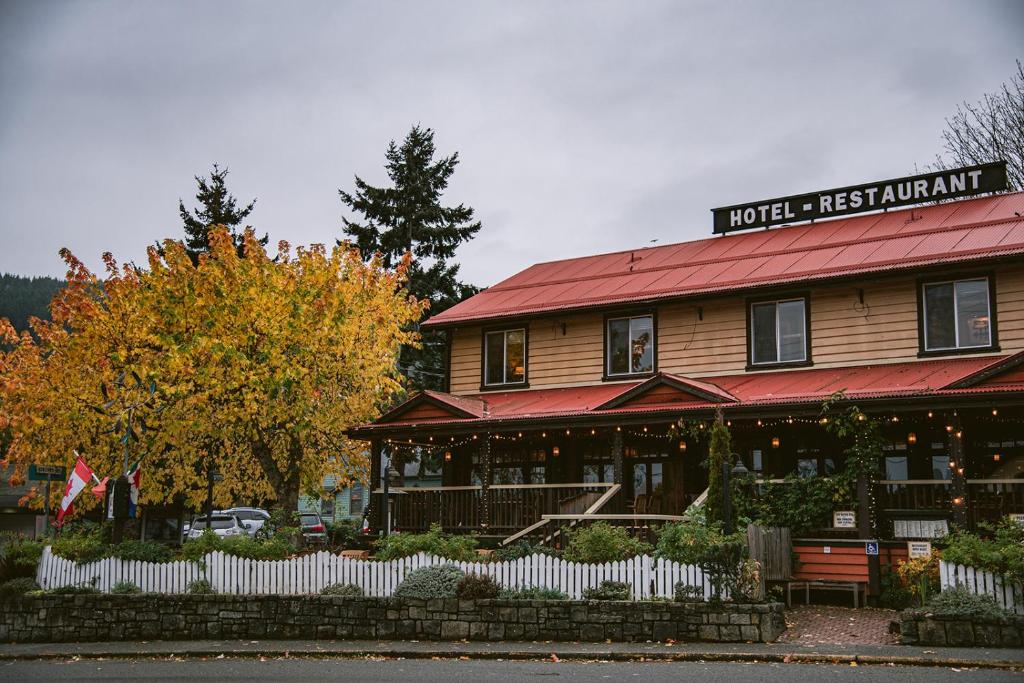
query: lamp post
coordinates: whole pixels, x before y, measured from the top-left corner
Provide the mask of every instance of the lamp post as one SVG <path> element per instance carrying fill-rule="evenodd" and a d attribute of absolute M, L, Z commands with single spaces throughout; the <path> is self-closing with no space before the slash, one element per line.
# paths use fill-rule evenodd
<path fill-rule="evenodd" d="M 728 459 L 735 460 L 736 464 L 731 467 L 729 461 L 723 461 L 722 466 L 723 494 L 723 514 L 724 530 L 727 535 L 734 533 L 733 518 L 733 509 L 731 493 L 731 476 L 740 477 L 746 476 L 749 472 L 738 454 L 732 453 Z"/>

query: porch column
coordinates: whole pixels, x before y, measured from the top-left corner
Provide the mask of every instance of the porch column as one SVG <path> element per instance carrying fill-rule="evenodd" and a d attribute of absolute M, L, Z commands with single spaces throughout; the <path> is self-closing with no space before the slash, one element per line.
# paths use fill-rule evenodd
<path fill-rule="evenodd" d="M 371 458 L 369 484 L 369 501 L 371 506 L 369 523 L 371 530 L 379 531 L 383 525 L 382 507 L 384 504 L 382 495 L 376 493 L 381 483 L 380 473 L 381 469 L 381 458 L 382 452 L 380 439 L 372 439 L 370 443 Z"/>
<path fill-rule="evenodd" d="M 948 434 L 948 438 L 951 469 L 951 493 L 953 512 L 953 523 L 960 528 L 967 528 L 968 520 L 968 504 L 965 471 L 962 424 L 959 416 L 954 416 L 951 423 L 952 429 Z"/>
<path fill-rule="evenodd" d="M 623 436 L 621 431 L 616 430 L 612 432 L 611 447 L 611 454 L 613 462 L 613 480 L 615 484 L 624 484 L 624 455 Z"/>
<path fill-rule="evenodd" d="M 480 507 L 479 514 L 481 527 L 486 530 L 491 526 L 491 497 L 490 486 L 492 482 L 492 477 L 493 471 L 490 438 L 490 433 L 484 435 L 483 443 L 479 446 L 480 461 L 482 468 L 482 474 Z"/>

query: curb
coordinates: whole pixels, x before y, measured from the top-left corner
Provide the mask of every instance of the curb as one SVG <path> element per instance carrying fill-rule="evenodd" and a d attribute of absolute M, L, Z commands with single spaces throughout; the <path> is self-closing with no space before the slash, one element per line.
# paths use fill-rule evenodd
<path fill-rule="evenodd" d="M 258 650 L 238 650 L 222 649 L 194 650 L 181 653 L 168 651 L 128 652 L 124 651 L 67 653 L 51 652 L 16 654 L 0 652 L 0 661 L 60 660 L 77 659 L 151 659 L 176 658 L 193 660 L 213 657 L 238 658 L 280 657 L 318 659 L 446 659 L 542 661 L 557 657 L 558 661 L 661 662 L 726 662 L 820 664 L 881 665 L 994 669 L 1024 669 L 1024 661 L 906 656 L 893 656 L 828 653 L 784 652 L 763 653 L 749 652 L 669 652 L 553 651 L 549 654 L 528 650 L 463 652 L 447 650 L 371 650 L 367 649 L 335 650 L 293 650 L 281 648 Z"/>

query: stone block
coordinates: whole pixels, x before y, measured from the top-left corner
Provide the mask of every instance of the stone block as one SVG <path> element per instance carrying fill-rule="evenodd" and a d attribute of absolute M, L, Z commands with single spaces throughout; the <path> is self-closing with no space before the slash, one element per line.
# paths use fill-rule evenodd
<path fill-rule="evenodd" d="M 946 623 L 945 627 L 946 637 L 946 644 L 950 646 L 970 646 L 974 645 L 974 630 L 970 621 L 953 621 Z"/>
<path fill-rule="evenodd" d="M 586 642 L 599 642 L 605 640 L 605 633 L 604 626 L 600 624 L 592 624 L 588 623 L 580 626 L 580 640 Z"/>
<path fill-rule="evenodd" d="M 922 645 L 946 645 L 946 635 L 943 622 L 938 621 L 931 619 L 925 619 L 918 624 L 918 642 Z"/>
<path fill-rule="evenodd" d="M 751 623 L 750 619 L 750 615 L 747 613 L 732 613 L 728 615 L 728 623 L 732 625 L 748 625 Z"/>
<path fill-rule="evenodd" d="M 761 640 L 761 632 L 759 626 L 749 625 L 740 625 L 740 632 L 742 640 L 746 641 L 757 642 Z"/>
<path fill-rule="evenodd" d="M 740 627 L 735 625 L 723 625 L 719 627 L 720 640 L 726 642 L 735 642 L 741 640 Z"/>
<path fill-rule="evenodd" d="M 469 623 L 469 640 L 486 640 L 488 637 L 488 623 L 481 621 Z"/>
<path fill-rule="evenodd" d="M 468 638 L 469 634 L 469 623 L 464 621 L 444 621 L 441 625 L 440 637 L 444 640 L 462 640 Z"/>
<path fill-rule="evenodd" d="M 973 628 L 974 632 L 974 645 L 984 647 L 1001 647 L 1001 628 L 999 624 L 995 623 L 975 623 Z"/>
<path fill-rule="evenodd" d="M 720 640 L 719 628 L 717 625 L 709 624 L 702 624 L 699 628 L 698 636 L 700 640 L 705 641 L 716 642 Z"/>
<path fill-rule="evenodd" d="M 670 639 L 675 640 L 677 637 L 677 627 L 675 622 L 667 621 L 660 621 L 653 624 L 652 637 L 654 641 L 665 641 Z"/>
<path fill-rule="evenodd" d="M 1001 634 L 1001 647 L 1020 647 L 1024 642 L 1022 642 L 1022 632 L 1019 627 L 1011 626 L 1002 626 L 1000 630 Z"/>
<path fill-rule="evenodd" d="M 488 624 L 488 640 L 496 641 L 505 639 L 505 625 L 501 623 L 492 622 Z"/>

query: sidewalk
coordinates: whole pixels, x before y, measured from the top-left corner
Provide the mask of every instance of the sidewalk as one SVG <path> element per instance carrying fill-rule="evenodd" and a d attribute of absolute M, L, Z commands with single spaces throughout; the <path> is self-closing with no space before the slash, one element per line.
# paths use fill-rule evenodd
<path fill-rule="evenodd" d="M 296 657 L 405 658 L 534 659 L 626 661 L 719 661 L 742 662 L 887 664 L 903 665 L 1024 669 L 1024 649 L 932 648 L 892 645 L 805 645 L 790 643 L 763 644 L 661 643 L 450 642 L 422 641 L 275 641 L 168 641 L 34 644 L 0 644 L 0 661 L 17 659 L 136 658 Z"/>

